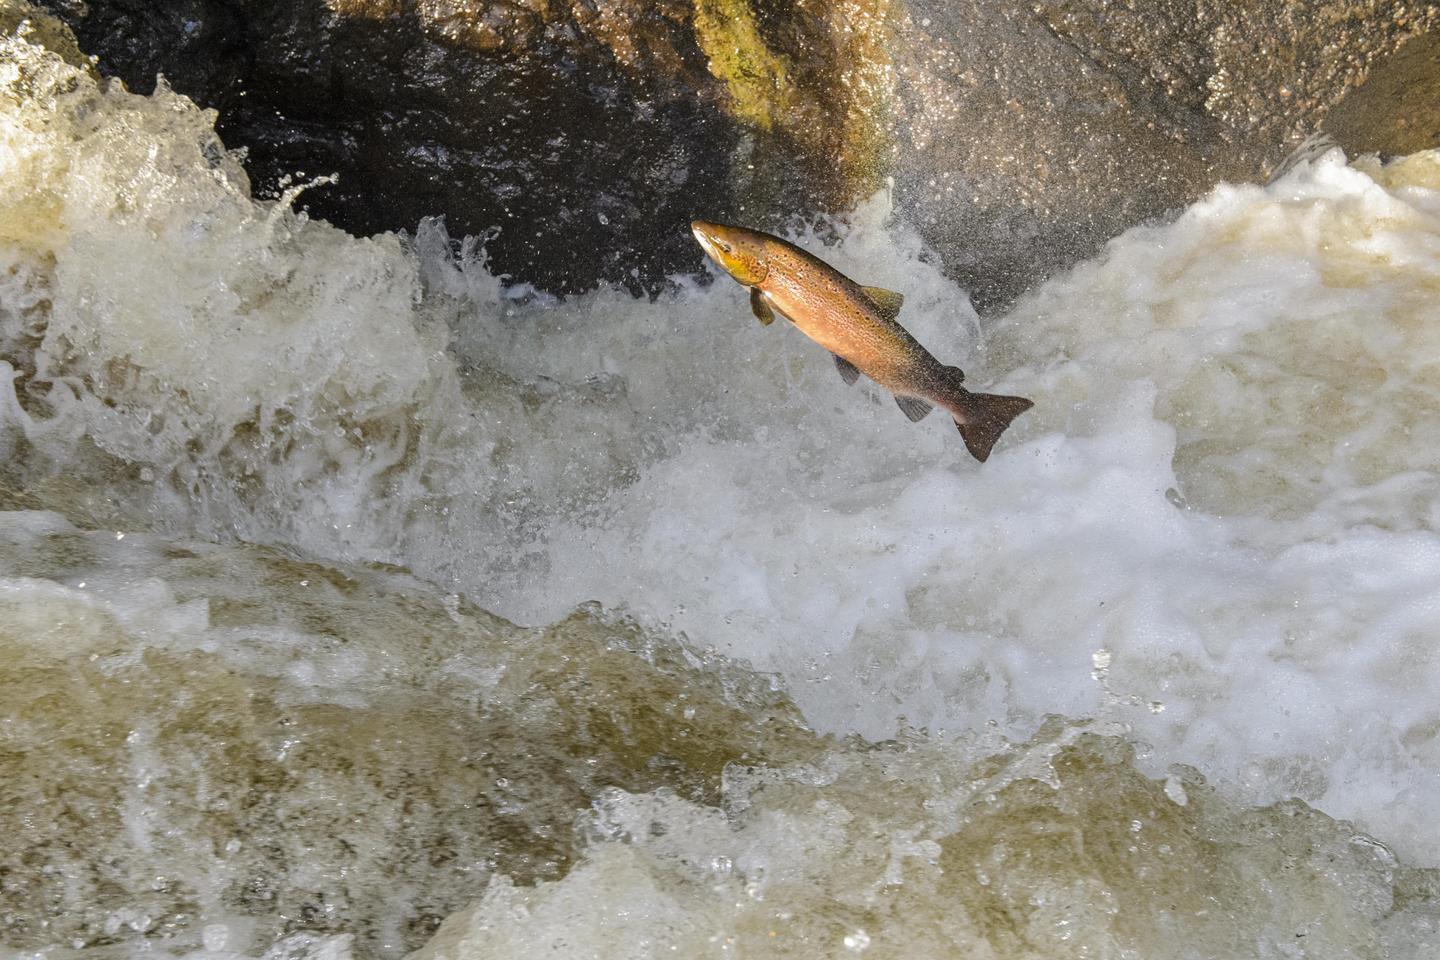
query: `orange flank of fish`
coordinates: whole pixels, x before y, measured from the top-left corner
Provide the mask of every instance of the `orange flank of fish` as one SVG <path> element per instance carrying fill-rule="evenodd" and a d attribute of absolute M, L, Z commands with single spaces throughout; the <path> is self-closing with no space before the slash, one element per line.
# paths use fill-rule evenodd
<path fill-rule="evenodd" d="M 691 230 L 707 255 L 733 278 L 750 290 L 751 311 L 762 324 L 769 324 L 779 314 L 833 355 L 841 376 L 850 384 L 863 374 L 890 392 L 908 418 L 918 422 L 937 405 L 951 415 L 972 455 L 982 463 L 1011 421 L 1034 404 L 1026 398 L 969 392 L 962 384 L 965 374 L 958 368 L 940 363 L 896 321 L 904 297 L 889 290 L 859 285 L 820 259 L 778 237 L 748 228 L 695 220 Z"/>

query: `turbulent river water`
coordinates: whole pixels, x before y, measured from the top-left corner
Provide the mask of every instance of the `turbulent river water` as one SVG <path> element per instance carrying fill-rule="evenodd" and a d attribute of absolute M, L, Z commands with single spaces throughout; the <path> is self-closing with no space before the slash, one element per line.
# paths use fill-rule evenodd
<path fill-rule="evenodd" d="M 364 240 L 257 200 L 207 114 L 163 86 L 148 98 L 100 83 L 23 32 L 0 39 L 0 657 L 0 954 L 7 957 L 382 958 L 572 957 L 1415 958 L 1440 956 L 1440 417 L 1440 153 L 1351 161 L 1332 151 L 1265 185 L 1222 185 L 1167 224 L 1135 229 L 985 323 L 883 196 L 792 237 L 864 282 L 903 291 L 908 328 L 977 385 L 1037 400 L 981 468 L 938 416 L 912 426 L 885 396 L 843 384 L 825 356 L 791 329 L 756 325 L 737 286 L 684 276 L 653 302 L 611 289 L 556 302 L 493 277 L 476 242 L 453 243 L 439 220 Z"/>

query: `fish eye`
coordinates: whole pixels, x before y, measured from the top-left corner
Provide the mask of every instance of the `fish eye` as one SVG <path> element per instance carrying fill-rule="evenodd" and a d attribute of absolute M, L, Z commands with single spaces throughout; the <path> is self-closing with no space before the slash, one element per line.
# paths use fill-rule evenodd
<path fill-rule="evenodd" d="M 724 253 L 729 254 L 733 252 L 732 246 L 728 243 L 722 240 L 723 241 L 717 241 L 717 244 Z"/>

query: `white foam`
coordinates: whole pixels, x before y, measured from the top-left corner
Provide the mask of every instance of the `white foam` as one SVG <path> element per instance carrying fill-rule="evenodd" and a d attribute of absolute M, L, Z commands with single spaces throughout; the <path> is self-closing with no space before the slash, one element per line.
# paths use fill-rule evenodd
<path fill-rule="evenodd" d="M 649 304 L 608 289 L 559 304 L 506 296 L 478 258 L 453 261 L 438 224 L 423 224 L 415 239 L 360 240 L 249 198 L 242 171 L 214 140 L 210 117 L 162 88 L 152 99 L 105 91 L 22 41 L 9 39 L 0 84 L 0 178 L 25 188 L 0 192 L 0 336 L 17 392 L 1 396 L 12 467 L 34 488 L 171 533 L 256 540 L 333 558 L 396 561 L 513 616 L 542 623 L 589 599 L 627 608 L 782 674 L 813 721 L 828 729 L 887 736 L 902 718 L 936 728 L 1030 730 L 1046 712 L 1121 718 L 1153 745 L 1156 761 L 1186 760 L 1261 800 L 1296 794 L 1403 847 L 1412 859 L 1440 861 L 1428 814 L 1440 801 L 1440 667 L 1431 638 L 1440 572 L 1436 501 L 1440 165 L 1433 152 L 1386 167 L 1327 156 L 1266 187 L 1221 187 L 1170 225 L 1130 231 L 1096 260 L 1041 288 L 980 339 L 968 301 L 879 197 L 848 217 L 834 246 L 804 229 L 794 237 L 858 279 L 905 293 L 904 323 L 944 361 L 964 364 L 974 384 L 1036 399 L 982 468 L 939 416 L 911 426 L 885 396 L 843 385 L 825 355 L 787 326 L 758 327 L 734 284 L 678 279 L 676 291 Z"/>
<path fill-rule="evenodd" d="M 0 391 L 11 421 L 30 445 L 31 473 L 133 471 L 114 490 L 155 526 L 263 541 L 312 543 L 327 554 L 382 555 L 412 507 L 402 463 L 445 445 L 456 390 L 443 327 L 417 314 L 417 268 L 394 235 L 360 240 L 292 213 L 287 204 L 255 204 L 241 166 L 214 136 L 213 117 L 160 84 L 153 98 L 131 96 L 116 82 L 103 92 L 89 78 L 21 39 L 0 40 L 9 83 L 0 90 L 0 178 L 13 186 L 0 197 L 0 335 L 22 403 Z"/>
<path fill-rule="evenodd" d="M 1241 812 L 1229 807 L 1191 773 L 1184 805 L 1133 772 L 1119 744 L 1082 727 L 1050 726 L 1036 741 L 1018 747 L 908 740 L 879 751 L 834 752 L 812 768 L 738 772 L 727 781 L 723 812 L 662 795 L 613 794 L 599 801 L 590 821 L 597 836 L 587 855 L 563 880 L 522 888 L 497 877 L 476 905 L 452 915 L 414 960 L 557 954 L 590 958 L 727 957 L 731 956 L 1030 957 L 1136 956 L 1154 960 L 1221 956 L 1421 957 L 1436 948 L 1434 915 L 1397 897 L 1395 863 L 1389 850 L 1297 807 Z"/>
<path fill-rule="evenodd" d="M 582 512 L 561 508 L 545 522 L 526 581 L 506 591 L 488 579 L 486 600 L 513 615 L 543 621 L 584 598 L 626 606 L 786 676 L 808 716 L 825 728 L 884 736 L 900 717 L 935 728 L 965 728 L 990 718 L 1023 732 L 1048 711 L 1124 718 L 1166 761 L 1180 759 L 1252 789 L 1257 801 L 1295 794 L 1440 858 L 1427 813 L 1440 798 L 1440 671 L 1429 628 L 1440 600 L 1440 538 L 1434 532 L 1440 356 L 1440 158 L 1426 153 L 1384 168 L 1331 154 L 1268 187 L 1222 187 L 1171 225 L 1134 230 L 1018 306 L 983 345 L 965 341 L 973 315 L 879 201 L 857 212 L 840 247 L 798 237 L 858 279 L 910 293 L 904 319 L 943 359 L 965 361 L 975 384 L 1037 399 L 984 468 L 967 460 L 950 426 L 934 418 L 912 427 L 888 403 L 843 386 L 822 353 L 789 328 L 762 329 L 746 316 L 742 292 L 726 281 L 644 306 L 603 294 L 536 314 L 526 338 L 505 347 L 572 381 L 588 368 L 620 379 L 631 417 L 606 422 L 607 442 L 642 444 L 637 475 Z M 1110 668 L 1092 677 L 1094 653 L 1104 650 Z"/>

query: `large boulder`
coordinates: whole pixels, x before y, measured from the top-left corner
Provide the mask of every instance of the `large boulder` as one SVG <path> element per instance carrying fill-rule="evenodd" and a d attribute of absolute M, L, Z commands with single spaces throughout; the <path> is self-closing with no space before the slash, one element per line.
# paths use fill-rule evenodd
<path fill-rule="evenodd" d="M 1301 140 L 1320 127 L 1330 108 L 1412 37 L 1422 37 L 1440 21 L 1440 7 L 1391 2 L 1334 3 L 1317 0 L 1265 0 L 1238 5 L 1224 0 L 1048 0 L 1022 5 L 970 0 L 908 0 L 907 14 L 896 21 L 896 177 L 899 204 L 982 306 L 1001 305 L 1045 274 L 1093 254 L 1105 240 L 1133 225 L 1190 202 L 1220 180 L 1262 180 Z M 1364 135 L 1339 137 L 1352 153 L 1378 149 L 1383 145 Z M 1395 115 L 1398 102 L 1370 113 Z M 1432 110 L 1429 130 L 1440 133 Z M 1440 76 L 1432 59 L 1428 76 Z"/>

